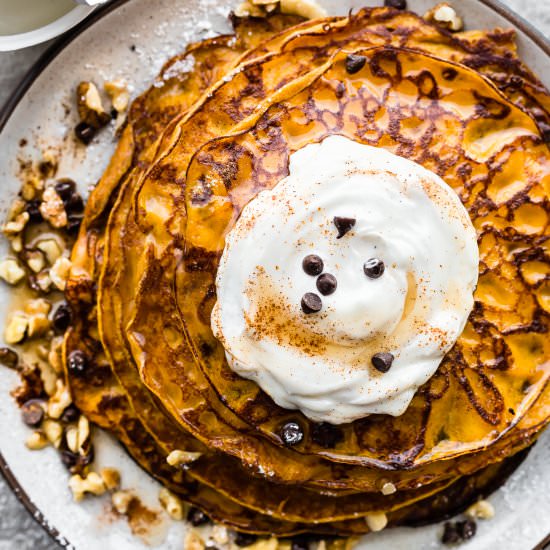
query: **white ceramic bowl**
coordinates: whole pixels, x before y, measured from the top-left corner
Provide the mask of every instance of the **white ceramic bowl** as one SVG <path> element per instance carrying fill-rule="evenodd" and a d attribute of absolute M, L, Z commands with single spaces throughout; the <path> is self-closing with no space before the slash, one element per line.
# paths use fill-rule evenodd
<path fill-rule="evenodd" d="M 0 51 L 13 51 L 41 43 L 56 37 L 62 34 L 76 25 L 88 16 L 95 8 L 90 6 L 75 6 L 73 9 L 56 20 L 42 27 L 27 32 L 10 35 L 0 35 Z"/>

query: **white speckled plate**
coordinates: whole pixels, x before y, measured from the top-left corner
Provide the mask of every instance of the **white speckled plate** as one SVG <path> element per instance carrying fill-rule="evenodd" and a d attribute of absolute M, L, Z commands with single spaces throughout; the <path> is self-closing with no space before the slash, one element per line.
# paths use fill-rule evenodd
<path fill-rule="evenodd" d="M 134 0 L 115 2 L 94 14 L 91 19 L 78 27 L 39 62 L 0 116 L 0 179 L 1 185 L 0 218 L 4 218 L 8 206 L 20 187 L 16 175 L 20 139 L 25 138 L 30 142 L 23 150 L 27 157 L 38 157 L 41 149 L 58 146 L 64 151 L 58 174 L 76 179 L 83 190 L 99 178 L 114 147 L 112 132 L 106 131 L 90 147 L 75 149 L 67 138 L 76 122 L 75 108 L 67 115 L 64 106 L 73 106 L 73 91 L 80 80 L 99 81 L 121 77 L 132 83 L 135 95 L 145 89 L 165 61 L 192 40 L 227 31 L 226 16 L 233 2 L 218 0 Z M 52 448 L 34 454 L 23 446 L 28 433 L 8 392 L 17 382 L 15 373 L 0 368 L 0 467 L 24 503 L 44 526 L 65 545 L 82 550 L 118 550 L 146 548 L 145 544 L 132 536 L 125 521 L 108 517 L 106 499 L 89 499 L 83 504 L 73 504 L 67 485 L 67 473 Z M 550 432 L 542 438 L 525 462 L 504 487 L 490 498 L 498 512 L 492 521 L 480 522 L 477 536 L 461 547 L 467 550 L 531 550 L 550 532 Z M 550 46 L 541 35 L 494 0 L 462 0 L 454 2 L 470 28 L 516 26 L 522 56 L 550 87 Z M 123 487 L 135 489 L 147 505 L 158 509 L 156 484 L 129 459 L 122 448 L 102 433 L 96 445 L 98 465 L 118 467 L 123 473 Z M 368 538 L 361 546 L 372 550 L 400 550 L 439 548 L 440 525 L 424 528 L 390 530 Z M 185 526 L 165 520 L 150 542 L 164 550 L 181 549 Z M 381 4 L 382 0 L 327 0 L 323 3 L 331 12 L 344 14 L 352 7 Z M 8 288 L 0 286 L 0 320 L 4 320 L 10 299 Z M 409 7 L 421 14 L 434 4 L 434 0 L 408 0 Z M 0 257 L 7 250 L 3 241 L 0 245 Z"/>

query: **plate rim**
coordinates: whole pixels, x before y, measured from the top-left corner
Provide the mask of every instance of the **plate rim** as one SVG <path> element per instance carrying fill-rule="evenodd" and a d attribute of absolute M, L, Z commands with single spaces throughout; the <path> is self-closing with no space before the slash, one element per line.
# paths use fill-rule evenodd
<path fill-rule="evenodd" d="M 63 51 L 81 34 L 111 12 L 125 4 L 130 0 L 113 0 L 95 10 L 84 20 L 57 38 L 37 59 L 23 77 L 0 109 L 0 134 L 4 129 L 11 116 L 33 83 L 56 58 Z M 50 523 L 42 512 L 33 502 L 12 472 L 0 449 L 0 473 L 16 497 L 20 501 L 31 516 L 57 544 L 67 548 L 74 548 L 68 540 Z M 476 0 L 509 21 L 516 28 L 520 30 L 536 44 L 545 53 L 550 57 L 550 39 L 520 15 L 497 0 Z M 550 534 L 532 549 L 535 550 L 546 550 L 550 544 Z"/>

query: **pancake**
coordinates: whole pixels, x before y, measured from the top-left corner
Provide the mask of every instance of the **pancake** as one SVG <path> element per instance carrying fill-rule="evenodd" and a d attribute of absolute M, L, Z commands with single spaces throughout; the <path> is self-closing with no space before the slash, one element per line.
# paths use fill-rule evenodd
<path fill-rule="evenodd" d="M 192 46 L 186 55 L 194 58 L 194 71 L 146 93 L 134 103 L 112 164 L 92 194 L 74 255 L 68 294 L 78 321 L 66 339 L 66 356 L 76 349 L 85 351 L 93 367 L 81 380 L 68 375 L 77 405 L 94 421 L 117 435 L 137 461 L 165 484 L 216 519 L 250 532 L 286 534 L 313 530 L 312 523 L 325 522 L 318 532 L 344 534 L 368 532 L 364 520 L 347 520 L 376 511 L 389 512 L 391 525 L 416 515 L 437 516 L 437 493 L 445 494 L 445 487 L 475 487 L 462 477 L 529 446 L 550 417 L 547 375 L 543 370 L 548 345 L 539 329 L 547 324 L 543 287 L 528 280 L 540 280 L 542 250 L 545 226 L 525 232 L 525 212 L 518 215 L 518 235 L 504 234 L 502 205 L 514 211 L 525 205 L 547 204 L 547 179 L 538 185 L 547 167 L 547 150 L 540 137 L 547 115 L 547 96 L 537 79 L 510 54 L 512 34 L 504 32 L 449 35 L 411 14 L 377 8 L 349 17 L 304 23 L 265 40 L 290 21 L 283 18 L 243 34 L 254 41 L 234 49 L 234 39 L 222 38 Z M 389 91 L 413 83 L 420 92 L 417 104 L 439 105 L 450 99 L 438 90 L 454 90 L 454 120 L 440 116 L 449 106 L 434 115 L 424 155 L 415 149 L 420 116 L 392 104 L 402 130 L 392 133 L 392 113 L 369 114 L 370 135 L 349 116 L 343 134 L 396 151 L 441 174 L 481 221 L 482 282 L 474 311 L 457 355 L 450 354 L 436 376 L 420 390 L 403 418 L 371 417 L 343 428 L 344 437 L 332 448 L 317 444 L 308 436 L 317 428 L 295 411 L 280 409 L 256 386 L 231 372 L 209 328 L 213 278 L 224 236 L 234 219 L 224 210 L 228 188 L 235 191 L 230 210 L 237 212 L 261 188 L 271 186 L 286 174 L 288 153 L 342 130 L 333 111 L 346 112 L 349 90 L 360 84 L 370 90 L 388 85 Z M 481 133 L 494 148 L 489 156 L 502 155 L 493 173 L 528 182 L 524 202 L 494 201 L 481 169 L 490 146 L 476 147 Z M 527 262 L 529 275 L 512 293 L 534 295 L 529 304 L 499 306 L 494 293 L 516 276 Z M 303 446 L 283 449 L 279 426 L 291 418 L 306 426 Z M 184 474 L 166 467 L 165 458 L 175 448 L 204 453 Z M 350 51 L 369 57 L 370 75 L 345 75 L 345 58 Z M 471 115 L 470 135 L 450 144 L 436 138 L 463 124 L 466 111 Z M 213 200 L 197 204 L 205 179 L 217 184 Z M 503 257 L 516 247 L 530 252 L 502 269 Z M 390 498 L 380 494 L 380 480 L 393 482 L 399 492 Z M 462 416 L 450 417 L 449 403 L 460 402 Z M 503 181 L 493 186 L 495 195 L 510 193 Z M 494 79 L 503 94 L 467 65 Z M 262 158 L 268 170 L 253 162 L 243 164 L 242 159 Z M 466 82 L 483 98 L 459 89 Z M 181 57 L 165 66 L 164 76 L 181 61 Z M 406 63 L 409 68 L 406 79 L 397 67 Z M 251 179 L 263 183 L 254 189 L 246 185 Z M 343 93 L 332 85 L 348 81 Z M 511 310 L 517 317 L 509 334 L 510 318 Z M 512 104 L 535 114 L 534 120 Z M 222 79 L 240 61 L 239 70 Z M 96 315 L 102 337 L 98 342 Z"/>
<path fill-rule="evenodd" d="M 438 173 L 461 196 L 478 230 L 483 265 L 476 296 L 476 307 L 462 337 L 424 389 L 419 391 L 405 414 L 397 418 L 374 415 L 341 428 L 337 447 L 333 450 L 317 444 L 308 435 L 296 449 L 344 461 L 393 467 L 411 467 L 440 458 L 445 459 L 483 447 L 514 426 L 549 380 L 540 370 L 550 352 L 548 339 L 539 332 L 538 321 L 546 325 L 548 317 L 537 302 L 534 289 L 520 279 L 516 257 L 506 261 L 504 250 L 509 240 L 497 231 L 514 226 L 509 221 L 522 216 L 514 211 L 527 208 L 542 219 L 539 227 L 514 231 L 532 251 L 546 230 L 544 206 L 526 203 L 530 197 L 539 197 L 549 176 L 547 151 L 530 116 L 508 106 L 505 99 L 473 73 L 411 52 L 376 49 L 362 52 L 371 68 L 363 83 L 346 76 L 344 55 L 312 86 L 268 110 L 254 127 L 231 137 L 212 140 L 196 153 L 187 172 L 185 193 L 187 218 L 186 246 L 176 277 L 178 307 L 201 367 L 229 407 L 248 423 L 259 428 L 276 443 L 282 444 L 279 434 L 282 424 L 296 418 L 309 435 L 315 428 L 303 415 L 276 407 L 254 383 L 235 376 L 226 363 L 224 347 L 211 335 L 210 322 L 211 291 L 225 237 L 244 205 L 263 188 L 270 188 L 287 175 L 288 155 L 309 143 L 320 141 L 333 132 L 396 152 Z M 128 331 L 145 343 L 148 338 L 147 327 L 159 333 L 149 314 L 144 314 L 146 323 L 135 321 Z M 374 90 L 378 93 L 353 94 L 335 106 L 340 82 L 348 89 Z M 485 256 L 484 239 L 491 239 L 491 252 L 500 260 L 489 266 Z M 521 202 L 505 188 L 519 181 L 523 182 Z M 458 73 L 450 83 L 442 79 L 437 90 L 433 83 L 453 68 Z M 160 365 L 160 358 L 149 348 L 142 347 L 141 355 Z M 495 304 L 495 295 L 507 288 L 509 304 Z M 479 179 L 478 187 L 469 190 L 461 173 Z M 395 73 L 375 74 L 383 59 Z M 419 87 L 418 98 L 411 101 L 411 83 Z M 485 166 L 490 157 L 495 166 L 490 173 Z M 361 114 L 372 123 L 366 131 Z M 527 355 L 528 341 L 536 351 Z M 424 68 L 433 67 L 430 80 Z M 436 111 L 438 95 L 443 109 Z M 449 133 L 459 138 L 452 144 Z M 483 151 L 477 146 L 482 135 Z M 470 118 L 463 106 L 469 104 Z M 204 268 L 193 268 L 202 261 Z M 502 135 L 505 127 L 509 138 Z"/>

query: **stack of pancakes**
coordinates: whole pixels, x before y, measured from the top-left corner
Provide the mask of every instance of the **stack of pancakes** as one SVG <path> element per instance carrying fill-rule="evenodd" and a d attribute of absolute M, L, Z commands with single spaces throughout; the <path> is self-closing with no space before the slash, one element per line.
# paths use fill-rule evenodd
<path fill-rule="evenodd" d="M 89 198 L 82 227 L 72 255 L 73 267 L 66 293 L 75 321 L 65 340 L 66 373 L 76 405 L 92 420 L 115 435 L 137 462 L 165 486 L 215 519 L 242 531 L 285 536 L 302 532 L 344 536 L 369 532 L 368 516 L 386 514 L 389 526 L 436 521 L 463 508 L 505 478 L 550 419 L 550 308 L 549 213 L 550 155 L 548 147 L 550 95 L 517 57 L 513 31 L 448 33 L 412 13 L 376 7 L 347 16 L 302 22 L 296 17 L 276 13 L 264 19 L 234 19 L 235 34 L 191 44 L 183 54 L 168 62 L 154 85 L 134 102 L 109 167 Z M 460 196 L 478 233 L 480 270 L 474 308 L 462 336 L 402 416 L 374 415 L 340 426 L 312 422 L 299 412 L 278 407 L 254 382 L 240 378 L 228 366 L 223 348 L 210 331 L 210 314 L 216 300 L 215 277 L 225 238 L 245 205 L 261 190 L 271 188 L 287 175 L 290 154 L 335 133 L 415 161 L 443 178 Z M 292 421 L 304 432 L 302 442 L 289 448 L 280 433 Z M 75 352 L 86 359 L 86 369 L 70 368 Z M 171 466 L 166 458 L 175 452 L 184 459 Z"/>

